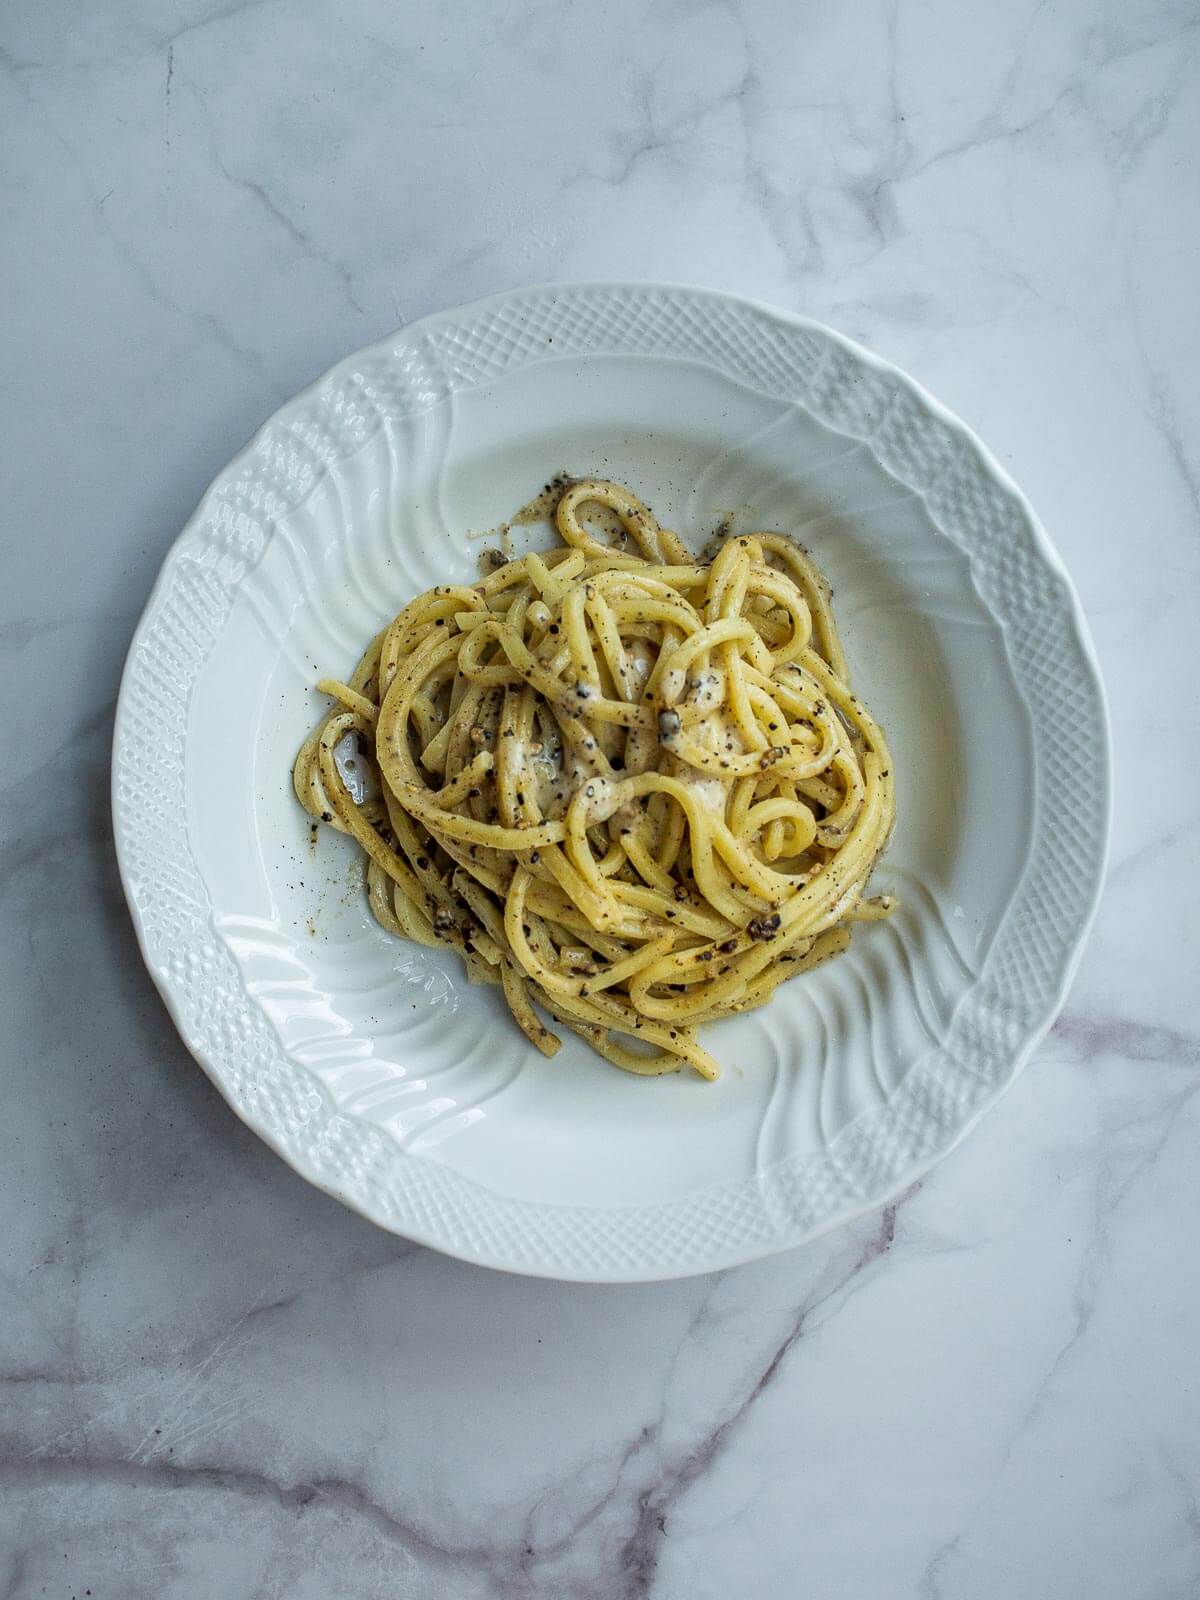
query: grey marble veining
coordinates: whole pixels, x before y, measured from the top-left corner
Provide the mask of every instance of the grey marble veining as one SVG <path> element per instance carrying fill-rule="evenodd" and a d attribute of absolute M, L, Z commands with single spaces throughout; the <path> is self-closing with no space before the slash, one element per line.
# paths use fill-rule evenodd
<path fill-rule="evenodd" d="M 111 0 L 85 8 L 44 0 L 10 6 L 0 20 L 0 295 L 4 565 L 0 609 L 8 770 L 0 825 L 3 1094 L 0 1132 L 0 1595 L 170 1600 L 422 1596 L 688 1600 L 885 1595 L 1164 1600 L 1200 1593 L 1200 1281 L 1195 1244 L 1200 1012 L 1196 996 L 1200 745 L 1195 634 L 1200 589 L 1199 20 L 1192 4 L 886 5 L 483 3 L 457 14 L 429 5 Z M 302 1183 L 237 1122 L 186 1055 L 142 970 L 114 871 L 106 796 L 112 707 L 128 637 L 165 550 L 214 473 L 276 405 L 341 355 L 430 310 L 518 282 L 562 276 L 663 276 L 746 292 L 830 321 L 908 368 L 977 427 L 1033 497 L 1082 591 L 1106 672 L 1116 736 L 1116 809 L 1111 882 L 1065 1014 L 1001 1108 L 897 1206 L 789 1256 L 706 1279 L 616 1290 L 548 1284 L 473 1270 L 380 1233 Z"/>

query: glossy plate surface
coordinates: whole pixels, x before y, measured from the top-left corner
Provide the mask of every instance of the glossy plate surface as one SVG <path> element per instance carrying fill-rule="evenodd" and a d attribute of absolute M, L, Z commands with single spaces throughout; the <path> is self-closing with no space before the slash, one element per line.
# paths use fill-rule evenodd
<path fill-rule="evenodd" d="M 712 1269 L 791 1245 L 891 1196 L 949 1148 L 1011 1080 L 1060 1005 L 1098 896 L 1106 847 L 1109 785 L 1106 718 L 1095 660 L 1071 585 L 1028 504 L 966 428 L 902 374 L 826 328 L 726 296 L 670 286 L 602 284 L 527 289 L 428 319 L 347 360 L 278 413 L 216 481 L 170 553 L 132 644 L 120 698 L 114 749 L 114 820 L 122 874 L 147 963 L 189 1047 L 240 1115 L 305 1176 L 385 1226 L 467 1259 L 525 1272 L 595 1281 L 658 1278 Z M 480 534 L 502 522 L 559 470 L 621 479 L 697 550 L 719 520 L 798 533 L 831 579 L 854 684 L 889 733 L 897 773 L 898 829 L 874 887 L 896 889 L 903 904 L 890 923 L 860 928 L 849 955 L 784 987 L 768 1008 L 705 1030 L 724 1078 L 634 1079 L 611 1068 L 571 1035 L 552 1063 L 534 1053 L 494 992 L 467 986 L 453 957 L 391 940 L 367 914 L 356 848 L 326 829 L 315 843 L 288 781 L 293 753 L 326 704 L 310 687 L 319 674 L 347 675 L 373 632 L 419 589 L 475 578 Z M 517 548 L 550 543 L 548 528 L 515 529 Z"/>

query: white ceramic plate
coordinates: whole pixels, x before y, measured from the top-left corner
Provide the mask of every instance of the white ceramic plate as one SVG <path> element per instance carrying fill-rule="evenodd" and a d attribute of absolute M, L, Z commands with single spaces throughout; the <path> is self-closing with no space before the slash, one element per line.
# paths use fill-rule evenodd
<path fill-rule="evenodd" d="M 822 326 L 723 295 L 658 285 L 598 284 L 527 289 L 431 318 L 346 361 L 281 410 L 218 478 L 170 553 L 132 644 L 118 707 L 114 753 L 114 820 L 121 870 L 146 961 L 187 1044 L 238 1113 L 303 1175 L 384 1226 L 467 1259 L 529 1273 L 589 1280 L 655 1279 L 717 1268 L 795 1244 L 894 1195 L 952 1146 L 1012 1079 L 1060 1005 L 1098 896 L 1108 832 L 1107 720 L 1094 655 L 1069 581 L 1029 505 L 969 431 L 900 372 Z M 720 518 L 801 534 L 832 581 L 854 682 L 889 733 L 897 775 L 899 827 L 874 884 L 897 890 L 903 904 L 891 922 L 859 929 L 849 955 L 784 987 L 768 1008 L 707 1029 L 706 1042 L 727 1068 L 722 1080 L 633 1078 L 612 1069 L 570 1034 L 552 1063 L 531 1050 L 494 991 L 467 987 L 454 957 L 392 940 L 368 916 L 355 846 L 325 829 L 315 847 L 288 780 L 294 751 L 326 703 L 310 687 L 320 673 L 347 674 L 373 632 L 418 590 L 475 576 L 478 542 L 560 469 L 621 479 L 697 549 Z"/>

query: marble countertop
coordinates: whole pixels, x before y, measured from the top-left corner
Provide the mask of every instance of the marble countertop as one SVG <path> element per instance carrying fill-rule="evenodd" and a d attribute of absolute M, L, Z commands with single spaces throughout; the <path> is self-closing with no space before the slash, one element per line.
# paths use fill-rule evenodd
<path fill-rule="evenodd" d="M 1189 4 L 1022 0 L 1012 5 L 557 4 L 504 0 L 463 8 L 243 0 L 17 0 L 0 19 L 0 386 L 4 440 L 0 604 L 9 777 L 0 824 L 3 1104 L 0 1126 L 0 1595 L 184 1600 L 534 1597 L 539 1600 L 1041 1597 L 1166 1600 L 1200 1592 L 1197 881 L 1200 271 L 1200 28 Z M 708 1278 L 637 1288 L 569 1287 L 477 1271 L 385 1235 L 305 1185 L 237 1122 L 181 1046 L 141 966 L 116 875 L 106 799 L 113 702 L 129 635 L 165 551 L 213 475 L 275 406 L 343 354 L 430 310 L 520 282 L 567 276 L 659 276 L 733 289 L 823 318 L 905 366 L 978 429 L 1032 497 L 1080 588 L 1108 679 L 1117 762 L 1112 877 L 1066 1011 L 1012 1092 L 960 1149 L 895 1206 L 789 1256 Z"/>

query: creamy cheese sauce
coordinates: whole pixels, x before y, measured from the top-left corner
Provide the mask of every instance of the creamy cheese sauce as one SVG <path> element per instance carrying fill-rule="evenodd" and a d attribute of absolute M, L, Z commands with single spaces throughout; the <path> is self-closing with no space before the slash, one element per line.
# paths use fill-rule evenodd
<path fill-rule="evenodd" d="M 718 778 L 701 773 L 680 762 L 676 776 L 694 795 L 699 804 L 723 819 L 732 785 Z"/>
<path fill-rule="evenodd" d="M 382 791 L 373 762 L 360 758 L 358 738 L 354 733 L 347 733 L 336 745 L 333 752 L 338 771 L 355 804 L 361 806 L 367 800 L 380 798 Z"/>
<path fill-rule="evenodd" d="M 626 650 L 626 656 L 636 691 L 641 691 L 649 677 L 655 661 L 655 654 L 645 640 L 633 639 Z"/>

